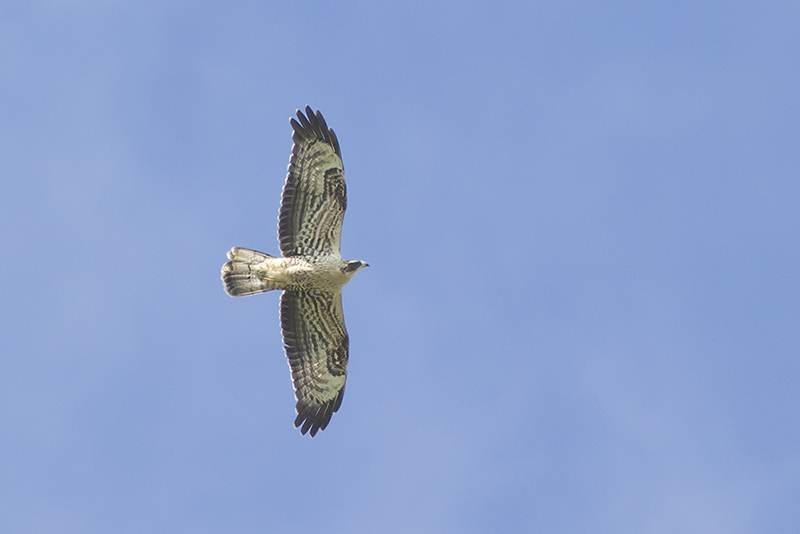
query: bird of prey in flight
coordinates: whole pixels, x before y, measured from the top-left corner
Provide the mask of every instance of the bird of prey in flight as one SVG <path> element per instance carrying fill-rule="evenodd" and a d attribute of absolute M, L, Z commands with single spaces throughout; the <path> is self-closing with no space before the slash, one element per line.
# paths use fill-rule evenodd
<path fill-rule="evenodd" d="M 341 404 L 345 386 L 349 346 L 349 339 L 344 320 L 341 299 L 341 289 L 366 263 L 360 260 L 343 260 L 340 253 L 340 241 L 343 218 L 346 206 L 346 190 L 340 147 L 334 131 L 328 127 L 321 113 L 306 106 L 305 113 L 297 110 L 297 119 L 289 119 L 293 130 L 293 146 L 279 214 L 278 235 L 282 258 L 235 246 L 227 255 L 229 261 L 222 266 L 221 276 L 226 292 L 235 297 L 275 290 L 283 290 L 280 307 L 282 334 L 295 391 L 297 416 L 294 423 L 304 436 L 308 431 L 312 437 L 320 430 L 324 430 Z"/>

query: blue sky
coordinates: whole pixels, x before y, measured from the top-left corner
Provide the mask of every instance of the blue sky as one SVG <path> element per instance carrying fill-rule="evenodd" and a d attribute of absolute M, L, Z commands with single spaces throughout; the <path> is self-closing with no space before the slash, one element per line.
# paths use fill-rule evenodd
<path fill-rule="evenodd" d="M 800 525 L 800 178 L 800 34 L 797 2 L 308 2 L 64 1 L 4 2 L 0 8 L 0 256 L 0 529 L 4 532 L 350 532 L 795 533 Z M 292 428 L 294 400 L 280 336 L 277 293 L 233 300 L 224 293 L 218 271 L 232 245 L 277 253 L 276 218 L 291 145 L 290 115 L 307 104 L 321 110 L 341 141 L 349 192 L 342 255 L 371 263 L 343 292 L 351 349 L 347 394 L 327 430 L 312 440 Z"/>

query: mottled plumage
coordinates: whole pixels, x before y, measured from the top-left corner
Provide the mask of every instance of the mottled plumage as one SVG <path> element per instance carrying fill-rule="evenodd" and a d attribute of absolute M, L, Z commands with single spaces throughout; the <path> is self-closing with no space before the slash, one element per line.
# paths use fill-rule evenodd
<path fill-rule="evenodd" d="M 341 226 L 346 206 L 346 189 L 340 148 L 335 133 L 328 128 L 320 112 L 306 107 L 306 114 L 297 111 L 297 120 L 291 119 L 294 142 L 279 215 L 278 236 L 283 257 L 275 257 L 253 250 L 235 247 L 228 253 L 229 262 L 223 265 L 221 275 L 226 291 L 232 296 L 243 296 L 276 289 L 284 290 L 281 300 L 281 324 L 286 354 L 288 358 L 297 402 L 295 426 L 313 436 L 328 425 L 332 415 L 341 405 L 345 384 L 349 345 L 341 304 L 341 289 L 355 273 L 368 264 L 359 260 L 342 260 L 340 253 Z"/>

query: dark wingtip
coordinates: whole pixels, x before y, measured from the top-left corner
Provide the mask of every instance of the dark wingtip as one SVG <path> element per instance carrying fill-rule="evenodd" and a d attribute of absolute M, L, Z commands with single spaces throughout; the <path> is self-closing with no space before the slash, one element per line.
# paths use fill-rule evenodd
<path fill-rule="evenodd" d="M 336 153 L 341 157 L 341 151 L 338 139 L 333 129 L 329 128 L 322 114 L 318 109 L 315 113 L 311 106 L 305 106 L 305 114 L 301 109 L 296 110 L 297 120 L 290 118 L 290 123 L 296 136 L 305 139 L 316 139 L 331 145 Z"/>
<path fill-rule="evenodd" d="M 294 422 L 295 428 L 300 428 L 301 435 L 309 434 L 312 438 L 316 435 L 318 431 L 325 430 L 330 422 L 334 413 L 340 408 L 343 399 L 344 387 L 335 398 L 323 405 L 313 406 L 305 405 L 298 402 L 296 408 L 298 414 Z"/>
<path fill-rule="evenodd" d="M 310 125 L 310 121 L 311 115 L 307 118 L 303 113 L 301 110 L 297 110 L 296 115 L 298 119 L 304 128 L 308 128 Z"/>

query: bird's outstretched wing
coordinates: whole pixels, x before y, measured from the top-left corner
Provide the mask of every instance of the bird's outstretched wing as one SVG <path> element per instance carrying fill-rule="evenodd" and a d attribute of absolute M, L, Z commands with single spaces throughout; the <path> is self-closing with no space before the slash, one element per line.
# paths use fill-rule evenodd
<path fill-rule="evenodd" d="M 320 111 L 314 113 L 310 107 L 306 107 L 306 115 L 297 110 L 297 120 L 291 119 L 294 142 L 286 181 L 283 191 L 279 220 L 278 235 L 283 256 L 294 256 L 339 255 L 342 222 L 346 206 L 346 189 L 340 149 L 334 130 L 329 129 Z"/>
<path fill-rule="evenodd" d="M 286 290 L 281 299 L 281 323 L 286 353 L 289 361 L 297 401 L 296 408 L 298 415 L 294 424 L 301 429 L 302 435 L 309 431 L 312 436 L 327 427 L 333 413 L 340 407 L 344 392 L 349 345 L 349 338 L 345 327 L 340 292 L 304 291 Z"/>

